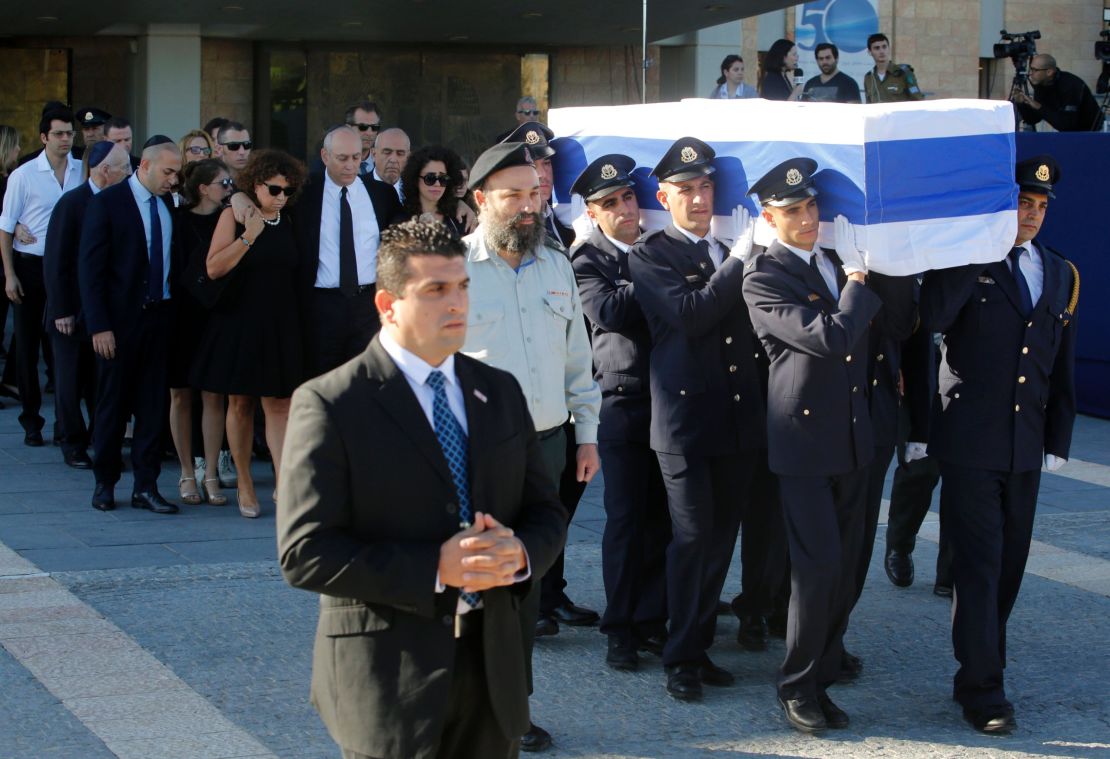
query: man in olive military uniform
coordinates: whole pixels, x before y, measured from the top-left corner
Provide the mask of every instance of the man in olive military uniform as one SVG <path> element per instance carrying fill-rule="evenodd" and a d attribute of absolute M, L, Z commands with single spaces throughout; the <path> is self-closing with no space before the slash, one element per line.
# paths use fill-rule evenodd
<path fill-rule="evenodd" d="M 934 407 L 928 453 L 938 459 L 941 473 L 941 523 L 951 547 L 954 596 L 952 635 L 955 656 L 960 666 L 954 678 L 954 696 L 969 723 L 982 733 L 1007 734 L 1015 727 L 1013 708 L 1004 690 L 1003 673 L 1006 661 L 1006 625 L 1019 590 L 1030 545 L 1042 466 L 1055 472 L 1068 458 L 1075 412 L 1074 370 L 1078 273 L 1061 255 L 1035 240 L 1061 170 L 1049 155 L 1018 163 L 1018 232 L 1008 258 L 990 265 L 976 264 L 927 272 L 922 285 L 921 315 L 925 327 L 943 334 L 938 403 Z"/>
<path fill-rule="evenodd" d="M 702 697 L 702 685 L 731 686 L 733 675 L 712 663 L 707 654 L 715 633 L 717 605 L 733 552 L 754 466 L 754 453 L 764 446 L 766 425 L 750 321 L 740 294 L 744 273 L 742 260 L 751 251 L 752 231 L 747 209 L 737 209 L 744 232 L 729 250 L 710 234 L 714 195 L 714 150 L 698 139 L 683 136 L 672 145 L 651 173 L 660 180 L 657 198 L 673 219 L 671 225 L 642 237 L 631 249 L 629 261 L 637 299 L 646 316 L 653 342 L 649 366 L 651 403 L 650 445 L 657 455 L 667 492 L 673 538 L 665 555 L 669 634 L 663 653 L 669 695 L 679 700 L 696 700 Z"/>
<path fill-rule="evenodd" d="M 896 64 L 892 62 L 889 39 L 881 32 L 869 36 L 867 41 L 868 51 L 876 65 L 864 75 L 863 87 L 867 103 L 884 103 L 923 100 L 924 96 L 918 84 L 912 67 L 906 64 Z"/>
<path fill-rule="evenodd" d="M 597 444 L 605 465 L 604 505 L 607 517 L 602 542 L 602 569 L 607 605 L 601 620 L 601 631 L 608 636 L 607 665 L 618 670 L 637 670 L 639 649 L 661 654 L 666 631 L 665 551 L 671 535 L 665 493 L 657 459 L 648 442 L 651 413 L 648 368 L 652 340 L 646 320 L 637 300 L 628 261 L 629 250 L 640 235 L 638 204 L 631 175 L 636 162 L 625 155 L 608 153 L 591 162 L 573 183 L 571 191 L 585 200 L 587 217 L 596 225 L 587 239 L 571 249 L 571 259 L 592 336 L 594 375 L 603 393 Z"/>

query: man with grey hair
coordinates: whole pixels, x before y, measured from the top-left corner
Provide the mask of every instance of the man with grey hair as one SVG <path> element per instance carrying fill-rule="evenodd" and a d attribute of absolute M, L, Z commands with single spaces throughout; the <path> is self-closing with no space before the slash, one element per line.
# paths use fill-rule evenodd
<path fill-rule="evenodd" d="M 408 158 L 411 148 L 410 137 L 400 128 L 393 127 L 382 131 L 378 136 L 371 150 L 375 166 L 372 176 L 377 180 L 393 186 L 399 200 L 403 200 L 400 177 Z"/>
<path fill-rule="evenodd" d="M 518 100 L 515 111 L 516 120 L 518 124 L 522 124 L 539 119 L 540 111 L 534 97 L 526 95 Z"/>
<path fill-rule="evenodd" d="M 91 197 L 83 223 L 78 258 L 78 276 L 81 306 L 97 357 L 97 394 L 92 445 L 96 485 L 92 500 L 93 507 L 104 512 L 115 508 L 114 488 L 122 469 L 121 448 L 126 420 L 134 415 L 131 452 L 134 486 L 130 505 L 162 514 L 176 513 L 179 507 L 166 501 L 156 489 L 161 467 L 161 434 L 168 412 L 167 363 L 173 325 L 172 296 L 174 273 L 172 201 L 169 194 L 177 182 L 183 159 L 173 139 L 158 134 L 146 142 L 137 172 L 130 178 Z"/>

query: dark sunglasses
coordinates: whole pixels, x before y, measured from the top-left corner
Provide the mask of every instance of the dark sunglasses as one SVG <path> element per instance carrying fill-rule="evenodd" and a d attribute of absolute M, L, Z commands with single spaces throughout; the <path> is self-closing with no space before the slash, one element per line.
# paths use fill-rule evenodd
<path fill-rule="evenodd" d="M 540 115 L 540 110 L 518 110 L 517 113 L 522 115 L 531 116 L 536 116 Z"/>
<path fill-rule="evenodd" d="M 296 188 L 292 186 L 266 185 L 267 190 L 272 197 L 277 197 L 283 193 L 288 199 L 296 192 Z"/>
<path fill-rule="evenodd" d="M 221 186 L 226 189 L 234 187 L 233 179 L 229 178 L 225 178 L 211 183 L 209 184 L 217 184 Z"/>
<path fill-rule="evenodd" d="M 243 149 L 248 151 L 252 149 L 253 144 L 252 141 L 244 141 L 242 142 L 233 142 L 221 143 L 221 145 L 231 152 L 236 152 Z"/>
<path fill-rule="evenodd" d="M 361 133 L 369 130 L 376 132 L 381 132 L 381 124 L 372 124 L 352 122 L 347 125 L 357 128 Z"/>
<path fill-rule="evenodd" d="M 446 187 L 450 181 L 450 176 L 447 174 L 428 173 L 420 177 L 424 184 L 431 187 L 437 184 Z"/>

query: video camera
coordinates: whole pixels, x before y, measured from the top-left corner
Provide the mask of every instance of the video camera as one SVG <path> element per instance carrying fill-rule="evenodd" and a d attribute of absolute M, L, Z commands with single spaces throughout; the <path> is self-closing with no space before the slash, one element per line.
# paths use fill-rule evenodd
<path fill-rule="evenodd" d="M 995 59 L 1007 58 L 1011 59 L 1020 76 L 1026 75 L 1029 60 L 1037 53 L 1035 40 L 1040 39 L 1042 34 L 1037 30 L 1020 33 L 1010 33 L 1003 29 L 1000 33 L 1001 41 L 993 46 L 993 55 Z"/>
<path fill-rule="evenodd" d="M 1094 53 L 1095 57 L 1105 64 L 1110 64 L 1110 30 L 1103 30 L 1098 34 L 1102 39 L 1094 42 Z"/>

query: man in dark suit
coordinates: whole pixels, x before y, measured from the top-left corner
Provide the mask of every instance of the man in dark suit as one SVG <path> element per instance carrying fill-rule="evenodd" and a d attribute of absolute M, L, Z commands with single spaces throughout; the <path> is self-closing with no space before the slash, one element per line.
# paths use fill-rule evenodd
<path fill-rule="evenodd" d="M 603 394 L 597 443 L 606 468 L 604 499 L 606 521 L 602 544 L 602 569 L 607 601 L 600 630 L 608 636 L 607 664 L 618 670 L 637 670 L 639 649 L 661 654 L 666 632 L 665 551 L 671 535 L 659 464 L 649 444 L 651 408 L 648 368 L 652 336 L 635 295 L 627 254 L 640 234 L 638 205 L 630 175 L 636 163 L 627 156 L 609 153 L 591 162 L 575 181 L 571 191 L 585 198 L 588 217 L 597 225 L 587 240 L 571 250 L 571 261 L 592 335 L 594 374 Z"/>
<path fill-rule="evenodd" d="M 385 232 L 380 250 L 376 302 L 384 326 L 360 357 L 301 386 L 293 396 L 288 432 L 299 444 L 285 448 L 277 518 L 279 556 L 285 578 L 291 585 L 322 594 L 313 666 L 312 701 L 345 757 L 514 757 L 529 722 L 520 605 L 533 580 L 551 565 L 566 539 L 565 514 L 542 458 L 526 401 L 512 375 L 459 354 L 466 332 L 469 281 L 461 244 L 440 225 L 408 221 Z"/>
<path fill-rule="evenodd" d="M 673 536 L 666 555 L 666 584 L 670 634 L 663 652 L 668 694 L 679 700 L 700 700 L 703 684 L 726 687 L 734 682 L 732 674 L 712 663 L 707 653 L 715 634 L 718 601 L 733 553 L 754 468 L 753 455 L 765 444 L 764 406 L 755 359 L 754 334 L 739 291 L 744 274 L 743 258 L 751 251 L 750 227 L 729 250 L 710 234 L 714 195 L 712 147 L 686 136 L 673 143 L 652 172 L 659 180 L 658 200 L 672 216 L 672 225 L 641 237 L 628 255 L 636 296 L 648 321 L 653 343 L 649 367 L 651 403 L 650 444 L 657 455 L 666 488 Z"/>
<path fill-rule="evenodd" d="M 167 363 L 172 327 L 172 250 L 172 204 L 168 195 L 178 180 L 182 157 L 174 141 L 159 134 L 146 142 L 139 169 L 129 180 L 104 190 L 89 201 L 82 228 L 78 260 L 80 301 L 97 359 L 97 394 L 92 445 L 96 486 L 92 500 L 93 508 L 104 511 L 114 509 L 114 488 L 121 472 L 121 448 L 125 426 L 131 415 L 135 420 L 131 450 L 134 486 L 130 505 L 163 514 L 177 513 L 178 507 L 164 500 L 156 486 L 161 467 L 161 439 L 168 412 Z"/>
<path fill-rule="evenodd" d="M 791 563 L 791 589 L 785 656 L 778 682 L 778 698 L 791 725 L 806 733 L 848 726 L 848 716 L 831 701 L 825 690 L 840 677 L 844 632 L 855 594 L 855 580 L 863 534 L 867 468 L 875 453 L 866 393 L 868 323 L 879 314 L 882 301 L 866 284 L 867 273 L 846 219 L 837 216 L 837 255 L 817 246 L 818 212 L 813 176 L 817 163 L 809 158 L 795 158 L 774 167 L 750 188 L 763 205 L 763 216 L 774 229 L 778 239 L 748 263 L 742 290 L 755 328 L 770 358 L 767 410 L 769 468 L 778 475 Z"/>
<path fill-rule="evenodd" d="M 1019 187 L 1017 236 L 1007 259 L 988 265 L 976 264 L 927 272 L 923 281 L 921 311 L 926 328 L 943 333 L 943 356 L 928 452 L 939 460 L 941 475 L 941 521 L 952 550 L 953 609 L 952 634 L 955 656 L 961 666 L 954 677 L 954 696 L 969 723 L 981 733 L 1008 734 L 1015 726 L 1013 707 L 1005 694 L 1006 624 L 1018 594 L 1030 546 L 1041 468 L 1056 472 L 1069 455 L 1075 413 L 1074 368 L 1079 273 L 1061 255 L 1035 240 L 1061 172 L 1051 156 L 1041 156 L 1018 163 L 1015 174 Z"/>
<path fill-rule="evenodd" d="M 44 281 L 46 293 L 46 326 L 53 347 L 57 377 L 54 396 L 57 425 L 56 436 L 60 439 L 65 463 L 73 468 L 86 469 L 93 467 L 88 455 L 89 431 L 79 405 L 84 399 L 91 423 L 94 417 L 96 360 L 81 310 L 77 271 L 82 227 L 88 203 L 94 195 L 126 179 L 132 173 L 127 150 L 108 141 L 99 141 L 87 150 L 88 181 L 63 195 L 54 207 L 48 227 L 43 264 Z"/>

